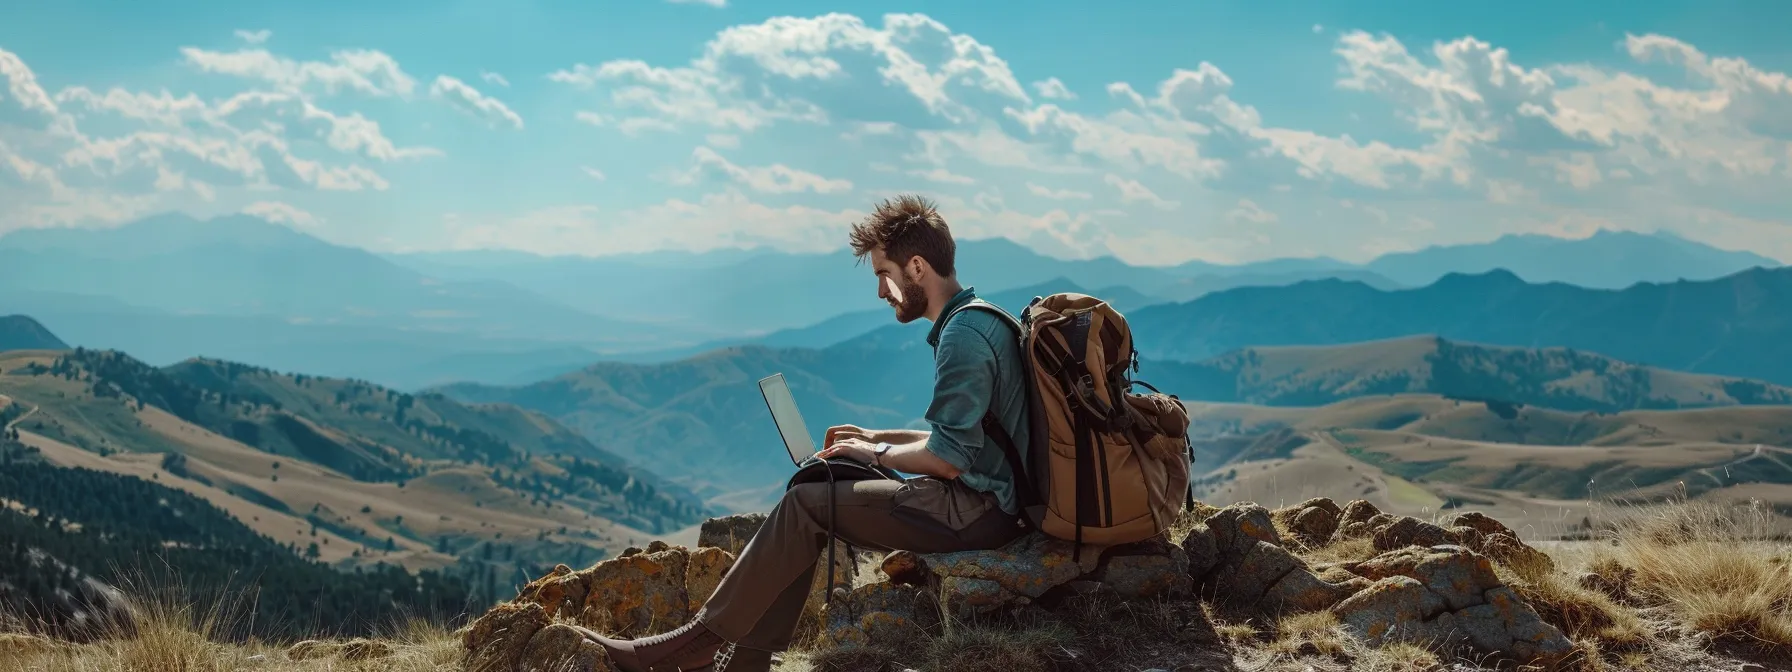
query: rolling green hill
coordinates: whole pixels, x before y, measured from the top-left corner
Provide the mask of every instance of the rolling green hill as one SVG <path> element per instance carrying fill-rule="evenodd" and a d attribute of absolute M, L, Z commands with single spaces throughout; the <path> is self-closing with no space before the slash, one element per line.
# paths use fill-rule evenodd
<path fill-rule="evenodd" d="M 115 590 L 127 587 L 138 597 L 169 596 L 220 600 L 225 608 L 216 636 L 235 639 L 250 637 L 292 640 L 314 635 L 370 636 L 410 615 L 454 623 L 486 604 L 474 597 L 465 579 L 431 570 L 408 572 L 394 564 L 376 563 L 361 571 L 343 572 L 315 559 L 318 545 L 278 544 L 206 500 L 153 481 L 89 469 L 16 461 L 17 445 L 0 438 L 6 464 L 0 476 L 0 546 L 0 609 L 44 632 L 77 640 L 129 631 L 136 622 Z"/>
<path fill-rule="evenodd" d="M 292 543 L 323 533 L 324 560 L 353 567 L 382 561 L 415 569 L 455 566 L 499 557 L 507 577 L 554 557 L 600 557 L 700 521 L 713 512 L 688 491 L 629 463 L 542 415 L 506 405 L 467 405 L 435 394 L 411 395 L 357 381 L 286 374 L 217 360 L 195 360 L 164 368 L 151 367 L 115 351 L 18 351 L 0 356 L 0 415 L 12 422 L 21 442 L 55 465 L 88 468 L 158 481 L 210 500 L 276 541 Z"/>

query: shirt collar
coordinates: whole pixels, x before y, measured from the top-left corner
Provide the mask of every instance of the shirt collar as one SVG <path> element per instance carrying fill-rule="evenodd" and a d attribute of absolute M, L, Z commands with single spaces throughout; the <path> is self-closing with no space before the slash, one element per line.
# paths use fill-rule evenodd
<path fill-rule="evenodd" d="M 946 302 L 927 337 L 928 344 L 933 347 L 937 347 L 940 334 L 953 311 L 972 300 L 976 298 L 974 287 L 966 286 Z"/>

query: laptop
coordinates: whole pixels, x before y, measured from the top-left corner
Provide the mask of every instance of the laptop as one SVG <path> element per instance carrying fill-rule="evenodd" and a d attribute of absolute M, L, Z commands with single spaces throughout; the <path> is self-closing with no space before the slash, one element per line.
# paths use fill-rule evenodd
<path fill-rule="evenodd" d="M 781 372 L 759 380 L 759 387 L 793 464 L 799 467 L 818 460 L 815 456 L 817 449 L 811 435 L 808 431 L 787 382 Z"/>

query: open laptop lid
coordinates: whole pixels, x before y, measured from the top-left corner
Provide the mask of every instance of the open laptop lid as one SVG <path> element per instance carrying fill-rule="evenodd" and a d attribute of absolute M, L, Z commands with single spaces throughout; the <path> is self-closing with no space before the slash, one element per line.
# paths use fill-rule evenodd
<path fill-rule="evenodd" d="M 804 460 L 813 456 L 817 450 L 811 436 L 807 430 L 785 378 L 779 372 L 758 381 L 761 391 L 793 463 L 800 465 Z"/>

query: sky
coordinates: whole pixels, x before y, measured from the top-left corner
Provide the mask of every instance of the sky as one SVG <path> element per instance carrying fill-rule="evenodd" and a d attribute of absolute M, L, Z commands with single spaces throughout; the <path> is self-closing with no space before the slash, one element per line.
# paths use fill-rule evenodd
<path fill-rule="evenodd" d="M 1481 2 L 1477 3 L 1293 1 L 987 2 L 829 2 L 750 0 L 184 2 L 63 1 L 10 7 L 0 25 L 0 232 L 30 227 L 111 226 L 163 212 L 260 215 L 335 242 L 383 251 L 497 248 L 583 254 L 768 246 L 797 252 L 843 248 L 847 226 L 879 200 L 908 191 L 931 196 L 959 237 L 1006 237 L 1065 258 L 1113 255 L 1132 263 L 1229 262 L 1323 255 L 1359 262 L 1383 253 L 1531 232 L 1579 238 L 1602 228 L 1661 232 L 1792 261 L 1792 2 Z"/>

